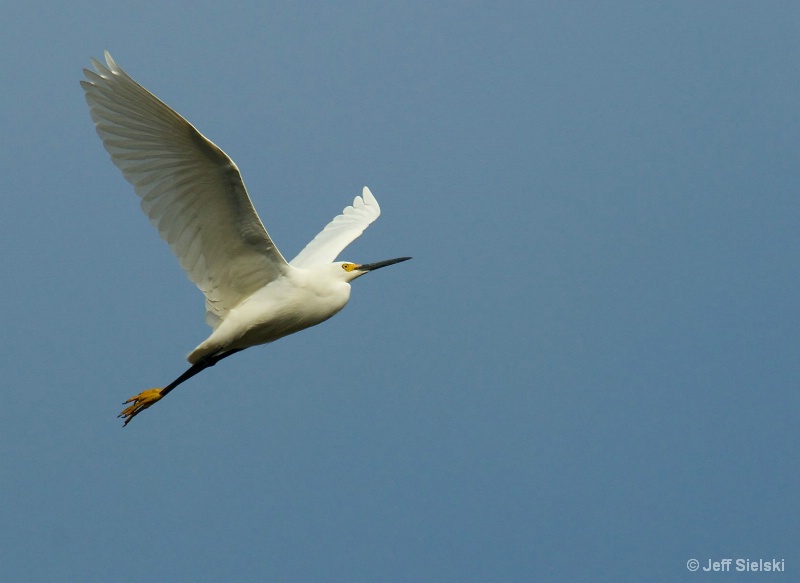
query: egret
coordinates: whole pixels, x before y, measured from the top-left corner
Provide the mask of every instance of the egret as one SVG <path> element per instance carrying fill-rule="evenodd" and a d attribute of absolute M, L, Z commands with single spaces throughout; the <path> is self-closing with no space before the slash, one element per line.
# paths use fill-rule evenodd
<path fill-rule="evenodd" d="M 86 79 L 81 82 L 94 124 L 107 152 L 141 199 L 142 209 L 172 250 L 187 275 L 205 296 L 206 321 L 213 332 L 186 357 L 191 366 L 169 385 L 144 391 L 122 403 L 127 406 L 119 415 L 125 425 L 185 381 L 223 359 L 249 347 L 268 343 L 323 322 L 338 313 L 350 299 L 350 282 L 366 273 L 410 259 L 406 256 L 368 264 L 334 260 L 354 240 L 381 214 L 378 202 L 367 187 L 289 263 L 274 244 L 253 207 L 236 164 L 217 146 L 201 134 L 193 125 L 122 71 L 106 50 L 104 64 L 92 58 L 93 71 L 84 68 Z"/>

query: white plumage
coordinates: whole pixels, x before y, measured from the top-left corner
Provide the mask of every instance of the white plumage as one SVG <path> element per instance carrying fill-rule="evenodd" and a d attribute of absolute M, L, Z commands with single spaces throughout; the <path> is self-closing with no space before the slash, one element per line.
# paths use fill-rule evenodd
<path fill-rule="evenodd" d="M 206 297 L 206 319 L 214 332 L 188 356 L 192 367 L 168 387 L 146 391 L 128 401 L 134 403 L 121 414 L 127 421 L 194 374 L 239 350 L 272 341 L 330 318 L 349 301 L 350 281 L 369 271 L 408 259 L 402 258 L 373 264 L 333 263 L 337 256 L 381 214 L 379 204 L 366 186 L 361 196 L 336 217 L 288 264 L 272 241 L 252 205 L 236 164 L 217 146 L 201 134 L 194 126 L 127 75 L 106 52 L 106 65 L 92 59 L 95 71 L 84 70 L 87 80 L 81 81 L 96 129 L 113 162 L 133 186 L 144 211 L 175 254 L 189 278 Z"/>

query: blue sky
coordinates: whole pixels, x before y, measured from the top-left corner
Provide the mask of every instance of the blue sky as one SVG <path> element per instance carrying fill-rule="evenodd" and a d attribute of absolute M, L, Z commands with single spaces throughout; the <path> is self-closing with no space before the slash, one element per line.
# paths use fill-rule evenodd
<path fill-rule="evenodd" d="M 791 581 L 800 573 L 798 411 L 800 172 L 800 7 L 794 2 L 585 2 L 150 2 L 113 4 L 79 0 L 66 6 L 21 1 L 0 7 L 3 210 L 0 260 L 4 269 L 0 472 L 0 579 L 10 581 L 693 581 L 714 576 L 686 569 L 687 560 L 784 559 L 786 572 L 769 578 Z M 291 257 L 367 184 L 381 203 L 383 216 L 341 256 L 361 263 L 410 254 L 415 260 L 355 281 L 351 303 L 333 320 L 304 333 L 236 355 L 192 380 L 123 429 L 116 416 L 123 400 L 147 387 L 164 385 L 186 369 L 185 355 L 206 336 L 202 299 L 138 208 L 137 198 L 101 148 L 78 83 L 82 68 L 106 49 L 137 80 L 181 113 L 236 161 L 271 237 Z M 761 580 L 768 575 L 749 572 L 736 580 Z"/>

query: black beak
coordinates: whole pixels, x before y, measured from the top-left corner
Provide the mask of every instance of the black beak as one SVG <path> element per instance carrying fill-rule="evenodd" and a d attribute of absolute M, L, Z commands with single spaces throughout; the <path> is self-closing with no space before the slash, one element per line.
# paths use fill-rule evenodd
<path fill-rule="evenodd" d="M 374 263 L 364 264 L 359 265 L 356 270 L 364 272 L 372 271 L 391 265 L 399 263 L 411 259 L 411 257 L 401 257 L 399 258 L 391 259 Z"/>

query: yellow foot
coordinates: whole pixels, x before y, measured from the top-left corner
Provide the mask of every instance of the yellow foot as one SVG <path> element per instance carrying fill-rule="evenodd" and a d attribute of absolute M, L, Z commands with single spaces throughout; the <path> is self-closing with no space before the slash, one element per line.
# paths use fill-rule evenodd
<path fill-rule="evenodd" d="M 123 426 L 125 426 L 139 413 L 159 401 L 162 397 L 160 388 L 154 388 L 142 392 L 124 402 L 123 404 L 131 404 L 121 412 L 118 417 L 126 419 Z"/>

